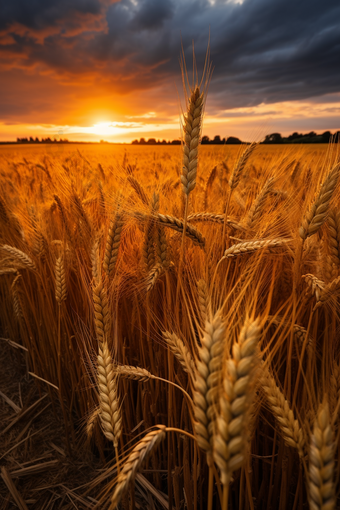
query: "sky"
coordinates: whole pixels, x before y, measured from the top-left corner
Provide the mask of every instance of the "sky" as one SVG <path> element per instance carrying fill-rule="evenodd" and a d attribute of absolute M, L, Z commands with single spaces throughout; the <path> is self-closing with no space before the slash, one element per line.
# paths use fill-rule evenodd
<path fill-rule="evenodd" d="M 210 50 L 213 69 L 206 102 L 203 135 L 237 136 L 246 141 L 259 140 L 269 133 L 278 132 L 287 135 L 293 132 L 334 132 L 340 129 L 340 0 L 144 0 L 11 0 L 0 2 L 0 142 L 27 136 L 89 141 L 129 142 L 137 138 L 176 139 L 180 137 L 179 123 L 181 108 L 185 108 L 179 59 L 182 44 L 189 73 L 192 68 L 192 48 L 194 44 L 198 73 L 202 73 L 210 33 Z"/>

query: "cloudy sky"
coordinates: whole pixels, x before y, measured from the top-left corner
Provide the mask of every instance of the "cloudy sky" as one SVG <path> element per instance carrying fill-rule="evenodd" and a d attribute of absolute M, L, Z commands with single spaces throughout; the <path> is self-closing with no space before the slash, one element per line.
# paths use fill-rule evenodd
<path fill-rule="evenodd" d="M 9 0 L 0 3 L 0 140 L 15 140 L 17 136 L 49 136 L 74 140 L 104 140 L 121 142 L 143 137 L 174 139 L 179 137 L 180 104 L 184 105 L 179 60 L 182 42 L 189 70 L 191 66 L 192 44 L 194 40 L 198 69 L 202 71 L 210 31 L 211 58 L 214 68 L 209 88 L 203 134 L 240 137 L 245 140 L 258 139 L 276 130 L 286 135 L 294 131 L 335 131 L 340 129 L 340 0 L 137 0 Z"/>

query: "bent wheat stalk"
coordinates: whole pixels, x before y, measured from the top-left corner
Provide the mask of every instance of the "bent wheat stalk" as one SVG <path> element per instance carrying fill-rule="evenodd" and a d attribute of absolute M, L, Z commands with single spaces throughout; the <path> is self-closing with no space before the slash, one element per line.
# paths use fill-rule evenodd
<path fill-rule="evenodd" d="M 310 236 L 315 234 L 326 220 L 331 199 L 335 191 L 338 181 L 340 169 L 340 163 L 338 163 L 331 170 L 326 177 L 320 189 L 318 196 L 304 217 L 301 227 L 299 229 L 299 235 L 304 242 Z"/>
<path fill-rule="evenodd" d="M 301 459 L 303 458 L 304 454 L 305 438 L 301 427 L 297 419 L 295 419 L 293 411 L 291 410 L 288 402 L 278 387 L 274 378 L 268 371 L 265 374 L 263 378 L 263 388 L 265 392 L 272 412 L 279 425 L 281 432 L 281 434 L 286 444 L 296 449 Z"/>
<path fill-rule="evenodd" d="M 164 266 L 160 263 L 158 263 L 151 269 L 148 275 L 146 286 L 146 291 L 147 293 L 151 291 L 152 290 L 161 274 L 164 273 L 165 269 Z"/>
<path fill-rule="evenodd" d="M 33 261 L 27 254 L 23 252 L 19 249 L 8 245 L 1 245 L 1 250 L 10 255 L 14 261 L 18 262 L 24 267 L 31 270 L 35 271 L 36 267 Z"/>
<path fill-rule="evenodd" d="M 174 333 L 167 331 L 163 331 L 162 335 L 167 345 L 171 351 L 177 359 L 181 365 L 184 371 L 188 373 L 190 377 L 192 382 L 194 382 L 196 369 L 194 361 L 191 354 L 188 349 L 185 345 L 183 341 Z"/>
<path fill-rule="evenodd" d="M 209 222 L 217 223 L 219 224 L 223 224 L 224 222 L 224 215 L 222 214 L 218 214 L 206 212 L 207 213 L 198 213 L 192 214 L 187 217 L 188 221 Z M 238 223 L 234 220 L 228 218 L 226 222 L 228 227 L 229 227 L 236 230 L 242 231 L 246 231 L 247 229 L 243 226 Z"/>
<path fill-rule="evenodd" d="M 285 246 L 291 239 L 285 239 L 277 238 L 275 239 L 263 239 L 243 242 L 233 245 L 224 252 L 224 255 L 221 260 L 228 258 L 232 258 L 241 255 L 253 253 L 261 249 L 267 249 L 271 250 Z"/>
<path fill-rule="evenodd" d="M 117 483 L 111 500 L 112 508 L 115 509 L 126 492 L 130 484 L 133 480 L 145 461 L 151 453 L 166 437 L 166 427 L 163 425 L 158 425 L 156 430 L 150 432 L 143 438 L 139 442 L 134 448 L 125 463 L 117 479 Z"/>

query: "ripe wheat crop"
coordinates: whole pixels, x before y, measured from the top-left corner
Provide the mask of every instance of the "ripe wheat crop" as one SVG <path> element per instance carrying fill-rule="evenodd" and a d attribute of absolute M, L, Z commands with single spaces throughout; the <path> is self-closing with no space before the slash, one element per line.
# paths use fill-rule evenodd
<path fill-rule="evenodd" d="M 41 387 L 50 382 L 50 398 L 61 403 L 67 432 L 72 437 L 89 435 L 84 448 L 92 448 L 108 461 L 107 488 L 97 495 L 102 508 L 157 508 L 161 503 L 171 509 L 273 509 L 338 508 L 337 485 L 339 478 L 339 305 L 340 283 L 339 240 L 339 145 L 277 146 L 260 145 L 199 147 L 208 82 L 188 89 L 183 125 L 183 147 L 71 146 L 1 147 L 0 252 L 0 322 L 3 336 L 27 349 L 26 362 Z M 141 489 L 140 472 L 150 485 Z M 88 426 L 78 427 L 81 419 Z"/>

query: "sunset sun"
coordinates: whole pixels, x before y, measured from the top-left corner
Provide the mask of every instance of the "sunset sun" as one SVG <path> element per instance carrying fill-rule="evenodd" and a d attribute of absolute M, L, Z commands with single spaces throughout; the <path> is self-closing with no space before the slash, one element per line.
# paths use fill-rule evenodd
<path fill-rule="evenodd" d="M 94 126 L 88 130 L 94 134 L 100 136 L 112 136 L 121 133 L 122 129 L 118 127 L 113 123 L 111 122 L 103 121 L 97 123 L 93 125 Z"/>

